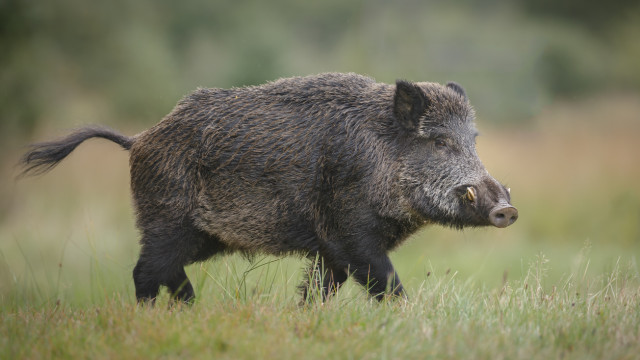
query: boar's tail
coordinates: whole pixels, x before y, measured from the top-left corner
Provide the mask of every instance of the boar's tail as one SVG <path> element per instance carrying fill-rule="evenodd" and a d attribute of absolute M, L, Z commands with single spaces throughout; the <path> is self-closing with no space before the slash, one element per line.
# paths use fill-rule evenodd
<path fill-rule="evenodd" d="M 63 138 L 51 141 L 33 144 L 29 146 L 29 150 L 22 157 L 19 164 L 23 169 L 19 177 L 44 174 L 53 168 L 76 148 L 81 143 L 89 138 L 98 137 L 110 140 L 116 143 L 126 150 L 130 150 L 135 138 L 124 136 L 109 128 L 100 126 L 88 126 L 76 130 L 70 134 Z"/>

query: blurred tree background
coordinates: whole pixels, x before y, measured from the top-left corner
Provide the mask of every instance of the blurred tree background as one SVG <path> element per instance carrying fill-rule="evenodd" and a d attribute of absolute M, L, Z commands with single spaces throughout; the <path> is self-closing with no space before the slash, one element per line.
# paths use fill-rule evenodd
<path fill-rule="evenodd" d="M 282 77 L 332 71 L 364 73 L 387 83 L 399 78 L 424 81 L 456 81 L 466 86 L 483 122 L 523 124 L 557 97 L 579 97 L 602 91 L 640 89 L 640 6 L 633 0 L 601 2 L 534 0 L 469 0 L 458 2 L 405 0 L 396 2 L 331 0 L 314 3 L 289 0 L 257 1 L 151 0 L 129 1 L 65 0 L 49 1 L 0 0 L 0 143 L 12 146 L 25 141 L 39 127 L 60 129 L 86 123 L 102 123 L 137 131 L 149 127 L 167 113 L 181 96 L 198 87 L 226 87 L 256 84 Z"/>

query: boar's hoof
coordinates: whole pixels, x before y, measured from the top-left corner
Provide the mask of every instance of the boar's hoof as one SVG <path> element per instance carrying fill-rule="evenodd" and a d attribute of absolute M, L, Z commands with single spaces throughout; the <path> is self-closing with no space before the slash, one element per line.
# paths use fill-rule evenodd
<path fill-rule="evenodd" d="M 499 206 L 495 208 L 490 212 L 489 216 L 489 220 L 491 224 L 497 227 L 502 228 L 506 227 L 512 224 L 517 220 L 518 216 L 518 212 L 516 208 L 512 206 L 509 205 L 505 206 Z"/>

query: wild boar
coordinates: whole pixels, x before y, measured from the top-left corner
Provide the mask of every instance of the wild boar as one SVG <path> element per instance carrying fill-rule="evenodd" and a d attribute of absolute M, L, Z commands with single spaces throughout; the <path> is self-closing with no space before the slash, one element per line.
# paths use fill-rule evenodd
<path fill-rule="evenodd" d="M 190 302 L 195 296 L 183 266 L 220 254 L 238 251 L 246 253 L 297 254 L 322 260 L 311 265 L 310 272 L 325 271 L 320 284 L 323 298 L 333 293 L 350 275 L 379 300 L 386 294 L 401 295 L 405 292 L 387 254 L 424 225 L 434 223 L 455 228 L 490 225 L 506 228 L 518 218 L 518 212 L 510 203 L 510 191 L 487 173 L 475 150 L 474 112 L 462 87 L 456 84 L 416 83 L 400 80 L 394 85 L 379 83 L 370 78 L 354 74 L 329 73 L 313 76 L 282 79 L 259 86 L 228 89 L 199 89 L 183 98 L 160 123 L 130 138 L 105 127 L 84 127 L 61 139 L 32 145 L 22 159 L 25 175 L 49 171 L 83 141 L 96 136 L 111 140 L 130 152 L 131 187 L 141 239 L 141 253 L 133 272 L 137 301 L 154 301 L 161 285 L 166 286 L 175 299 Z M 307 281 L 303 287 L 305 300 L 313 281 Z"/>

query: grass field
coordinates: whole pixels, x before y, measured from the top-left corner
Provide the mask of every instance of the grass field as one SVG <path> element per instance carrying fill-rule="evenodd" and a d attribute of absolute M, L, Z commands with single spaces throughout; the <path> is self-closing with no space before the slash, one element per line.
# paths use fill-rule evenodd
<path fill-rule="evenodd" d="M 493 129 L 480 126 L 479 153 L 490 172 L 511 187 L 513 199 L 521 214 L 517 223 L 506 229 L 471 229 L 460 231 L 431 227 L 420 231 L 391 256 L 410 297 L 407 301 L 373 302 L 351 281 L 331 300 L 300 308 L 296 286 L 302 280 L 304 261 L 294 258 L 255 257 L 251 262 L 239 256 L 223 257 L 187 268 L 198 298 L 193 307 L 168 307 L 168 296 L 164 292 L 155 308 L 136 307 L 131 273 L 139 249 L 129 199 L 127 154 L 110 143 L 96 140 L 83 145 L 50 174 L 37 178 L 13 181 L 19 149 L 2 160 L 3 187 L 0 192 L 0 359 L 29 358 L 346 358 L 377 358 L 598 359 L 635 359 L 640 353 L 640 271 L 637 263 L 640 253 L 640 162 L 636 159 L 640 153 L 640 103 L 636 96 L 595 98 L 578 104 L 561 104 L 547 110 L 527 129 Z M 39 139 L 56 135 L 56 131 L 44 130 Z"/>

